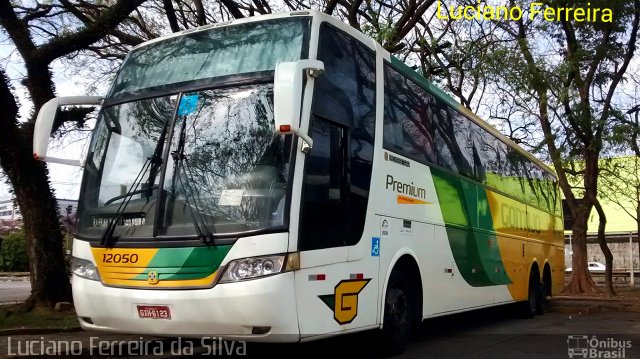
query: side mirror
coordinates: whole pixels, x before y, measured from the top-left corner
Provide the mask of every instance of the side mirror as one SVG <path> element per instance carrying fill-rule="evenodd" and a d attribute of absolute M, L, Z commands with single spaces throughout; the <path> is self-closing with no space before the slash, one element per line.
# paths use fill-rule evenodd
<path fill-rule="evenodd" d="M 301 131 L 299 127 L 301 116 L 301 106 L 303 90 L 303 77 L 306 73 L 312 79 L 320 75 L 324 72 L 324 66 L 323 62 L 316 60 L 300 60 L 293 62 L 284 62 L 278 63 L 275 70 L 274 91 L 274 114 L 275 128 L 277 133 L 286 134 L 295 134 L 305 141 L 308 149 L 312 147 L 313 141 L 307 134 Z"/>
<path fill-rule="evenodd" d="M 85 105 L 101 105 L 102 101 L 102 97 L 94 96 L 71 96 L 69 97 L 57 97 L 50 100 L 43 105 L 38 114 L 35 125 L 33 139 L 33 155 L 35 159 L 47 162 L 65 164 L 75 166 L 80 166 L 82 162 L 75 160 L 52 157 L 47 157 L 47 150 L 54 122 L 58 113 L 58 109 L 62 106 Z"/>

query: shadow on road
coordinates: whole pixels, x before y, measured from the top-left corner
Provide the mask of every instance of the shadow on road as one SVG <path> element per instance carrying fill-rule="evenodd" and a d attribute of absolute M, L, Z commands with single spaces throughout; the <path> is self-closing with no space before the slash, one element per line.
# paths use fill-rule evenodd
<path fill-rule="evenodd" d="M 248 343 L 246 349 L 246 356 L 251 357 L 262 358 L 266 357 L 343 358 L 383 358 L 379 345 L 379 339 L 376 331 L 367 331 L 308 342 L 291 344 Z M 445 340 L 449 336 L 456 336 L 466 332 L 470 332 L 509 320 L 517 320 L 513 306 L 503 306 L 493 308 L 478 310 L 471 312 L 450 315 L 443 317 L 425 320 L 421 329 L 409 345 L 407 353 L 401 357 L 409 355 L 412 349 L 421 344 L 429 345 L 429 343 L 440 340 Z"/>

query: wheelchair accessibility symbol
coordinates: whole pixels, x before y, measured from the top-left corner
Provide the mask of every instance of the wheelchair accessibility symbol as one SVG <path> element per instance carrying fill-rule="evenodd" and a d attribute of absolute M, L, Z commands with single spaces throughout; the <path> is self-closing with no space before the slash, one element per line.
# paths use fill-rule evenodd
<path fill-rule="evenodd" d="M 371 256 L 379 256 L 380 252 L 380 238 L 378 237 L 372 237 L 371 254 Z"/>

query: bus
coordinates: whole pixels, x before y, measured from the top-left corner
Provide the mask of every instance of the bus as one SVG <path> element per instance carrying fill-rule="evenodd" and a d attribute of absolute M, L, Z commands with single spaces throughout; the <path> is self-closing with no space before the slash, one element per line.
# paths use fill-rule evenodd
<path fill-rule="evenodd" d="M 34 132 L 34 156 L 38 160 L 74 164 L 70 159 L 47 156 L 48 141 L 56 114 L 67 105 L 101 106 L 83 165 L 76 234 L 73 243 L 72 283 L 74 306 L 81 325 L 85 330 L 170 336 L 214 336 L 231 340 L 294 342 L 374 329 L 389 352 L 401 352 L 413 332 L 423 319 L 516 302 L 525 317 L 543 313 L 551 295 L 562 289 L 564 266 L 563 225 L 557 179 L 549 168 L 386 51 L 379 43 L 335 18 L 315 11 L 299 11 L 233 20 L 182 31 L 138 45 L 126 57 L 105 97 L 59 97 L 50 101 L 40 110 Z"/>

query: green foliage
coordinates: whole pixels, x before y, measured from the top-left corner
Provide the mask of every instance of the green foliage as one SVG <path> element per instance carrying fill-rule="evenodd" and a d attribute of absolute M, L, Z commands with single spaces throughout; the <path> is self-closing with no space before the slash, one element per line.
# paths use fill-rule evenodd
<path fill-rule="evenodd" d="M 0 252 L 0 271 L 15 272 L 28 271 L 28 262 L 26 240 L 24 231 L 21 230 L 5 235 L 1 243 Z"/>
<path fill-rule="evenodd" d="M 384 19 L 379 17 L 374 13 L 372 15 L 372 21 L 362 25 L 361 30 L 363 33 L 375 39 L 379 44 L 385 44 L 394 39 L 396 34 L 393 20 L 389 18 Z"/>

